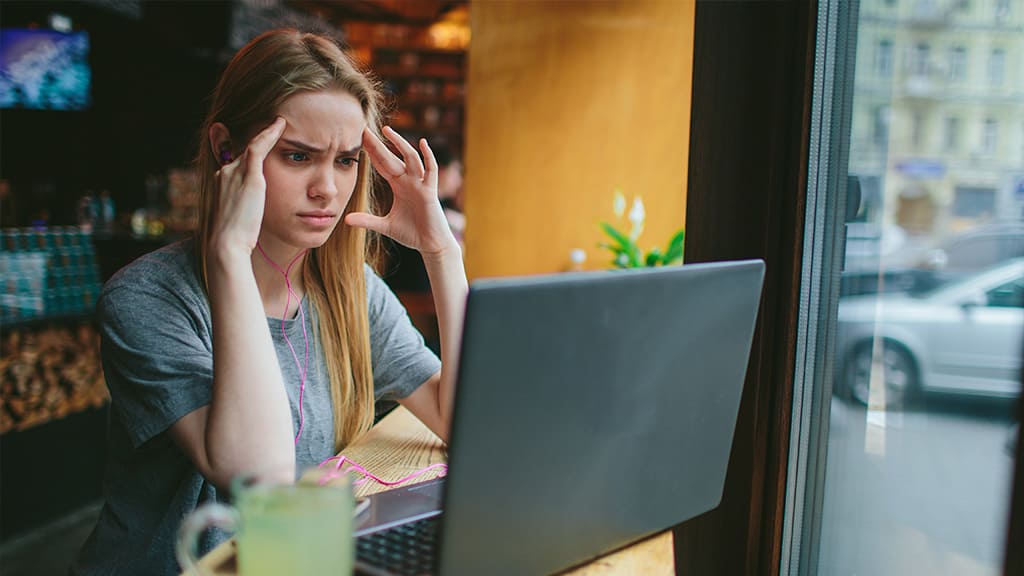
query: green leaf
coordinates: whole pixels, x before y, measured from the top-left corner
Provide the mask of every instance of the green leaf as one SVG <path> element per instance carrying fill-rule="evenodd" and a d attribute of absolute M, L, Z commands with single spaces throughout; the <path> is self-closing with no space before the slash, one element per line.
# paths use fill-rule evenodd
<path fill-rule="evenodd" d="M 661 253 L 659 249 L 655 247 L 648 253 L 645 259 L 645 266 L 651 267 L 658 265 L 661 259 Z"/>
<path fill-rule="evenodd" d="M 630 251 L 635 245 L 628 237 L 621 233 L 612 226 L 606 222 L 601 222 L 600 225 L 606 234 L 617 242 L 623 251 Z"/>
<path fill-rule="evenodd" d="M 629 266 L 636 267 L 641 266 L 640 261 L 640 251 L 635 242 L 621 233 L 612 226 L 606 222 L 599 223 L 606 234 L 607 234 L 619 244 L 621 251 L 627 255 Z"/>
<path fill-rule="evenodd" d="M 683 259 L 684 248 L 685 230 L 681 228 L 670 240 L 666 249 L 665 253 L 662 257 L 661 262 L 665 265 L 673 264 L 677 262 L 681 263 Z"/>

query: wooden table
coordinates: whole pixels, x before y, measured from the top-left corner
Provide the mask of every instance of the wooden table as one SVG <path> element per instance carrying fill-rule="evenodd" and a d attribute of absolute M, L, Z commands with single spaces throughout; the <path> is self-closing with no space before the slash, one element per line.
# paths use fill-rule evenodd
<path fill-rule="evenodd" d="M 446 449 L 441 440 L 404 408 L 398 407 L 358 441 L 345 449 L 342 453 L 383 479 L 401 478 L 432 464 L 446 462 Z M 562 574 L 564 576 L 649 575 L 675 575 L 672 532 L 666 531 L 622 550 L 599 558 L 588 564 Z M 200 561 L 200 565 L 217 576 L 236 576 L 233 539 L 214 549 Z M 388 488 L 371 481 L 354 488 L 356 496 L 368 495 Z M 432 471 L 411 481 L 416 482 L 428 480 L 439 475 Z"/>

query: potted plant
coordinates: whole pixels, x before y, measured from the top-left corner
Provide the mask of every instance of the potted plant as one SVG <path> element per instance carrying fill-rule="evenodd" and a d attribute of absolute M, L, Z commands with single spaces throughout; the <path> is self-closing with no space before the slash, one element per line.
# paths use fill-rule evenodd
<path fill-rule="evenodd" d="M 641 197 L 637 196 L 633 199 L 632 207 L 626 217 L 631 225 L 630 234 L 626 234 L 604 220 L 599 225 L 612 242 L 602 242 L 597 245 L 612 252 L 613 257 L 611 264 L 618 268 L 635 268 L 682 264 L 685 233 L 685 229 L 680 229 L 672 235 L 664 250 L 654 247 L 645 253 L 636 242 L 644 229 L 645 211 Z M 613 203 L 613 210 L 617 218 L 621 220 L 625 214 L 626 199 L 620 190 L 616 190 Z"/>

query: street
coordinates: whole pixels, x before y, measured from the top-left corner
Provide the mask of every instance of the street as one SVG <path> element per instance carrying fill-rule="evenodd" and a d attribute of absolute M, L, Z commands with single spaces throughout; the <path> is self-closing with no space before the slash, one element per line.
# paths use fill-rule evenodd
<path fill-rule="evenodd" d="M 929 398 L 904 412 L 870 412 L 864 407 L 833 398 L 818 574 L 847 576 L 922 575 L 976 576 L 1001 574 L 1014 458 L 1007 446 L 1014 424 L 1012 402 L 956 398 Z"/>

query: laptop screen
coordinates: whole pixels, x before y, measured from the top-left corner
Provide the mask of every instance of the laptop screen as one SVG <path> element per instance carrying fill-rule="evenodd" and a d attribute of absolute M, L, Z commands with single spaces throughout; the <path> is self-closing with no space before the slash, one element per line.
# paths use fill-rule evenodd
<path fill-rule="evenodd" d="M 441 532 L 440 574 L 502 574 L 549 573 L 577 565 L 714 508 L 720 501 L 759 303 L 765 263 L 754 260 L 635 270 L 590 272 L 476 281 L 470 288 L 464 329 Z"/>

